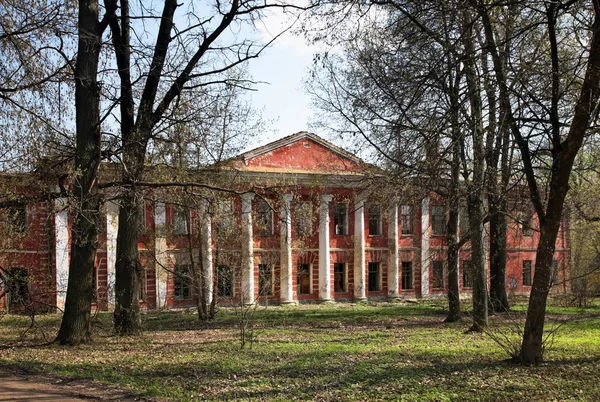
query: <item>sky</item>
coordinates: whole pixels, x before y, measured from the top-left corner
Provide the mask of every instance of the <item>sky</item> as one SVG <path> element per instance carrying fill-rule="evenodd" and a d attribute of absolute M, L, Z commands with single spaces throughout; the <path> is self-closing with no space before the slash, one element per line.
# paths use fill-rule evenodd
<path fill-rule="evenodd" d="M 262 53 L 258 59 L 251 60 L 249 64 L 249 70 L 254 80 L 262 82 L 251 95 L 253 106 L 262 111 L 262 116 L 266 123 L 264 133 L 251 141 L 246 149 L 251 149 L 268 143 L 300 131 L 310 131 L 309 123 L 314 115 L 314 111 L 311 107 L 311 99 L 304 89 L 304 81 L 307 76 L 315 52 L 319 50 L 316 46 L 308 45 L 303 36 L 297 33 L 287 32 Z M 267 17 L 259 27 L 263 40 L 269 40 L 282 30 L 282 26 L 286 25 L 287 17 L 281 13 Z"/>

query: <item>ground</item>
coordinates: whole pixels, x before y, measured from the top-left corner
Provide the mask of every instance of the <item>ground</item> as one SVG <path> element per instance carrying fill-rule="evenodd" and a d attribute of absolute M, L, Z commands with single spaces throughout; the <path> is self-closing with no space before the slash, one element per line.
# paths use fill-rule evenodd
<path fill-rule="evenodd" d="M 119 401 L 123 402 L 146 401 L 158 401 L 158 399 L 140 398 L 130 392 L 115 389 L 94 381 L 74 377 L 62 376 L 36 372 L 19 366 L 7 364 L 0 364 L 0 400 L 7 401 L 31 402 L 38 401 L 56 401 L 67 402 L 95 400 L 100 401 Z"/>
<path fill-rule="evenodd" d="M 597 382 L 600 377 L 600 306 L 595 305 L 582 309 L 552 306 L 548 318 L 549 335 L 544 365 L 526 367 L 507 361 L 511 350 L 519 343 L 524 314 L 524 305 L 514 305 L 512 313 L 492 316 L 490 332 L 483 334 L 464 334 L 471 324 L 468 314 L 462 322 L 450 324 L 443 323 L 446 309 L 444 300 L 413 303 L 370 303 L 221 309 L 214 322 L 199 322 L 193 311 L 147 314 L 145 318 L 146 331 L 142 337 L 122 338 L 111 335 L 110 314 L 95 316 L 95 343 L 74 348 L 67 348 L 47 343 L 59 325 L 59 316 L 46 315 L 38 317 L 34 326 L 25 317 L 7 316 L 0 319 L 0 362 L 31 376 L 41 372 L 41 384 L 53 384 L 64 390 L 62 383 L 82 385 L 85 392 L 110 388 L 126 390 L 122 398 L 178 401 L 288 401 L 293 400 L 316 401 L 455 401 L 535 401 L 556 400 L 599 401 L 600 393 Z M 241 349 L 240 326 L 248 323 L 246 345 Z"/>

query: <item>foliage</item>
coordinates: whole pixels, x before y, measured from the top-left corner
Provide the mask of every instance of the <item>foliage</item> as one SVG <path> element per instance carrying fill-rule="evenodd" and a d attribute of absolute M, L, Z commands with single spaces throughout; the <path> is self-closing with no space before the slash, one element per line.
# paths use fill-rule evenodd
<path fill-rule="evenodd" d="M 597 304 L 586 309 L 550 308 L 548 312 L 578 319 L 566 323 L 556 337 L 553 349 L 547 352 L 548 363 L 533 368 L 497 362 L 505 356 L 493 341 L 483 334 L 463 334 L 467 324 L 444 324 L 441 300 L 421 303 L 395 304 L 390 303 L 277 307 L 255 311 L 255 327 L 260 329 L 261 336 L 252 349 L 239 350 L 236 312 L 232 309 L 223 309 L 214 322 L 198 322 L 193 312 L 159 313 L 145 316 L 145 335 L 141 338 L 124 338 L 111 336 L 110 315 L 99 315 L 96 321 L 97 343 L 64 350 L 54 345 L 33 347 L 37 342 L 32 331 L 25 342 L 15 344 L 16 328 L 28 325 L 25 318 L 6 316 L 0 322 L 0 341 L 5 347 L 1 354 L 1 360 L 42 371 L 92 379 L 147 395 L 175 401 L 208 400 L 404 400 L 408 401 L 435 400 L 521 401 L 538 400 L 598 400 L 600 393 L 597 387 L 600 350 L 600 308 Z M 37 320 L 49 330 L 57 325 L 57 316 L 43 316 Z M 493 329 L 510 325 L 502 314 L 490 319 Z M 517 306 L 516 311 L 523 311 L 524 306 Z"/>

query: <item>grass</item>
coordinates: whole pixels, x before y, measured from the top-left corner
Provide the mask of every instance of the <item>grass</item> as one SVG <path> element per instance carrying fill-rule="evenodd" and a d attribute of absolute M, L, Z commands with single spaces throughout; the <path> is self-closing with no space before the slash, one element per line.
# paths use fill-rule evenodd
<path fill-rule="evenodd" d="M 547 362 L 539 366 L 525 367 L 506 362 L 506 355 L 487 334 L 464 334 L 470 323 L 467 318 L 462 323 L 444 324 L 443 304 L 434 302 L 414 304 L 357 304 L 269 307 L 255 311 L 255 341 L 253 349 L 240 350 L 235 309 L 222 309 L 213 323 L 200 323 L 192 312 L 179 312 L 148 314 L 145 318 L 146 331 L 141 338 L 121 338 L 110 335 L 110 314 L 96 316 L 96 335 L 94 344 L 71 348 L 43 344 L 40 327 L 48 334 L 55 334 L 59 324 L 59 316 L 51 315 L 37 317 L 39 328 L 29 332 L 23 341 L 17 342 L 28 321 L 22 317 L 6 316 L 0 320 L 0 361 L 39 371 L 93 379 L 146 396 L 158 397 L 173 401 L 248 400 L 288 401 L 294 400 L 341 401 L 495 401 L 600 400 L 600 309 L 549 308 L 549 317 L 562 323 L 553 340 L 553 348 L 546 353 Z M 515 322 L 524 318 L 523 309 L 517 308 L 514 313 L 491 317 L 491 331 L 510 334 Z"/>

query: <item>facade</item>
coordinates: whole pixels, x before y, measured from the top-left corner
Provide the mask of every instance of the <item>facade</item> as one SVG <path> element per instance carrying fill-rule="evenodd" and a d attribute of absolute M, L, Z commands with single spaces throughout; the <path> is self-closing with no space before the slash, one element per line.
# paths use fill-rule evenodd
<path fill-rule="evenodd" d="M 389 185 L 383 172 L 313 134 L 301 132 L 243 154 L 223 164 L 194 195 L 153 191 L 144 201 L 139 248 L 145 275 L 139 301 L 147 308 L 170 308 L 194 306 L 198 289 L 190 277 L 200 275 L 208 298 L 216 297 L 220 304 L 264 302 L 275 303 L 411 298 L 441 296 L 447 293 L 446 251 L 444 199 L 431 195 L 416 197 Z M 18 237 L 5 238 L 0 255 L 0 267 L 21 279 L 6 282 L 12 293 L 48 306 L 63 306 L 68 274 L 69 232 L 70 224 L 65 200 L 31 202 L 23 212 L 10 212 L 3 226 L 13 226 L 24 220 Z M 508 229 L 507 290 L 511 293 L 527 293 L 532 283 L 538 232 L 521 218 L 519 223 L 512 221 Z M 105 226 L 101 232 L 94 276 L 97 308 L 108 309 L 114 302 L 114 283 L 119 205 L 111 201 L 105 203 Z M 569 226 L 564 221 L 556 244 L 554 284 L 559 291 L 569 291 L 567 281 L 570 263 Z M 469 244 L 461 249 L 459 271 L 461 293 L 469 293 L 471 285 Z M 4 297 L 5 306 L 10 308 L 11 301 Z"/>

